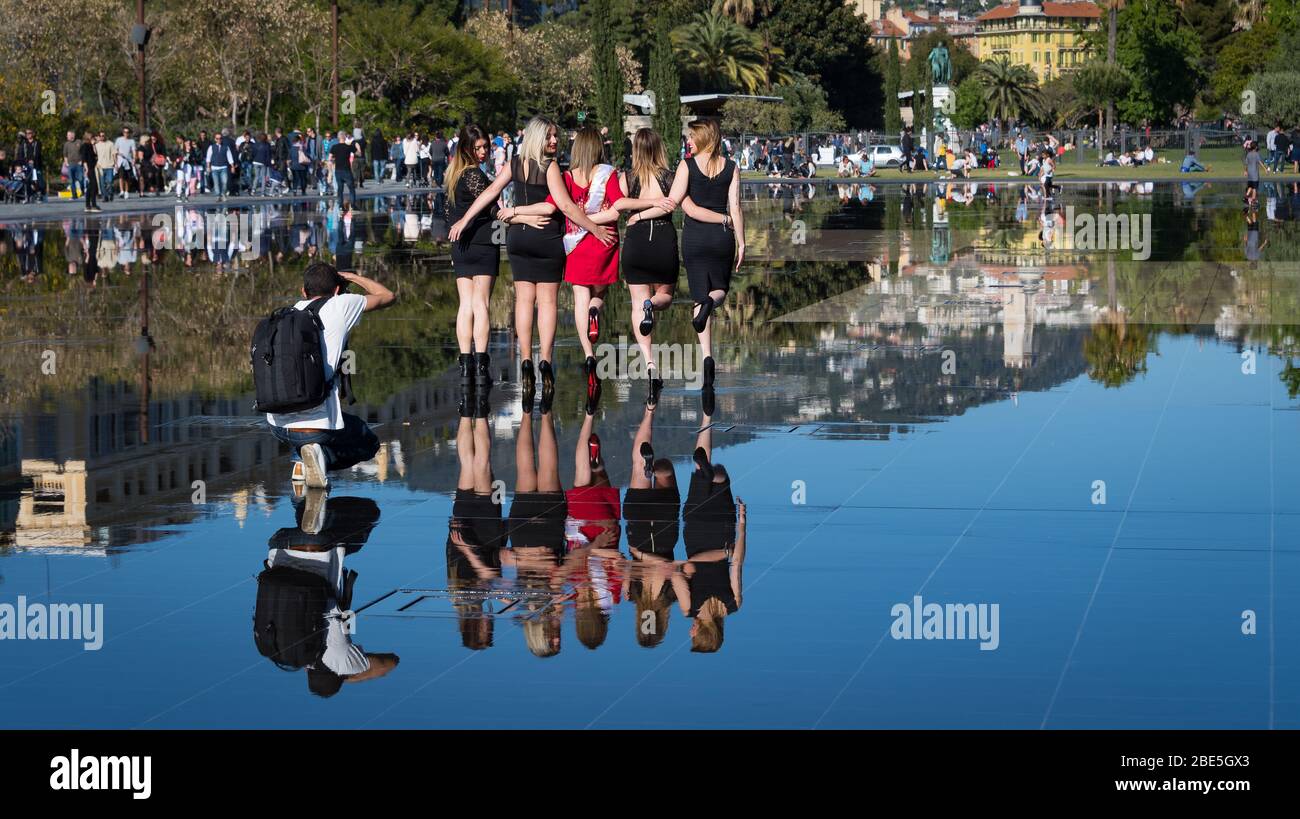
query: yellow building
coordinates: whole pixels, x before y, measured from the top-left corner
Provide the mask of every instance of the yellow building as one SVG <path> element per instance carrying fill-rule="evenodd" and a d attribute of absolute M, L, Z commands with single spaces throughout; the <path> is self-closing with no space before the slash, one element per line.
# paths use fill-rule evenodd
<path fill-rule="evenodd" d="M 1098 28 L 1102 10 L 1093 2 L 1053 2 L 1045 0 L 1019 0 L 993 8 L 977 17 L 978 56 L 983 60 L 994 60 L 1006 56 L 1012 63 L 1029 66 L 1042 82 L 1077 69 L 1085 62 L 1085 45 L 1081 31 Z"/>

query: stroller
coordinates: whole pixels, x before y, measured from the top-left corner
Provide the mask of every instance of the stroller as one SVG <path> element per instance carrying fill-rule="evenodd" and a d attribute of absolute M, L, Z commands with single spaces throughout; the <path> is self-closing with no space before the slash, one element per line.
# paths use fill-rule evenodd
<path fill-rule="evenodd" d="M 269 196 L 282 196 L 287 194 L 291 191 L 287 181 L 286 175 L 276 167 L 272 166 L 267 168 L 267 179 L 266 194 Z"/>

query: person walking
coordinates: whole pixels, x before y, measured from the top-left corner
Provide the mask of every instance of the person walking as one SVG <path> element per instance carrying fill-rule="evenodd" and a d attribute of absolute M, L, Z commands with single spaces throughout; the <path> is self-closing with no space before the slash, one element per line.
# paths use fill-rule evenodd
<path fill-rule="evenodd" d="M 387 161 L 389 146 L 380 129 L 377 127 L 372 130 L 369 143 L 369 158 L 371 163 L 372 177 L 376 185 L 382 182 Z"/>
<path fill-rule="evenodd" d="M 719 153 L 719 128 L 716 120 L 695 120 L 688 125 L 687 141 L 692 157 L 678 168 L 673 190 L 679 190 L 685 175 L 685 198 L 681 201 L 685 215 L 682 239 L 682 256 L 695 309 L 692 325 L 698 335 L 704 357 L 703 376 L 705 390 L 711 390 L 714 381 L 715 363 L 712 354 L 710 319 L 714 311 L 724 303 L 730 287 L 731 274 L 743 263 L 745 245 L 743 216 L 740 205 L 740 177 L 733 160 L 723 158 Z"/>
<path fill-rule="evenodd" d="M 338 141 L 330 148 L 330 156 L 340 208 L 345 205 L 344 189 L 349 189 L 351 196 L 351 204 L 355 206 L 357 195 L 351 165 L 354 154 L 354 147 L 351 141 L 351 136 L 342 131 L 338 131 Z"/>
<path fill-rule="evenodd" d="M 66 140 L 63 146 L 63 163 L 67 170 L 69 190 L 73 199 L 86 195 L 86 187 L 85 168 L 82 162 L 82 141 L 77 139 L 74 131 L 69 130 L 66 134 Z"/>
<path fill-rule="evenodd" d="M 95 169 L 98 179 L 99 186 L 98 191 L 104 201 L 111 201 L 113 197 L 112 188 L 114 169 L 116 165 L 116 150 L 113 142 L 106 138 L 106 133 L 101 130 L 94 144 L 96 155 Z"/>
<path fill-rule="evenodd" d="M 429 144 L 429 154 L 434 181 L 437 186 L 442 187 L 448 166 L 448 143 L 441 131 L 436 131 Z"/>
<path fill-rule="evenodd" d="M 628 219 L 622 256 L 622 274 L 631 296 L 631 318 L 634 334 L 646 363 L 651 398 L 655 401 L 663 383 L 657 376 L 652 349 L 652 337 L 655 324 L 655 312 L 665 310 L 671 305 L 680 267 L 677 232 L 672 220 L 672 212 L 685 195 L 685 179 L 677 191 L 673 191 L 674 175 L 669 171 L 663 141 L 653 129 L 641 128 L 633 135 L 631 145 L 631 173 L 624 176 L 628 196 L 619 203 L 623 209 L 635 211 Z"/>
<path fill-rule="evenodd" d="M 205 157 L 205 166 L 213 182 L 213 190 L 216 194 L 218 202 L 225 202 L 228 196 L 227 190 L 230 169 L 234 164 L 236 160 L 234 152 L 222 133 L 217 133 Z"/>
<path fill-rule="evenodd" d="M 102 211 L 98 206 L 98 176 L 95 171 L 98 159 L 93 135 L 87 130 L 79 144 L 79 153 L 77 159 L 77 166 L 81 172 L 80 176 L 83 181 L 83 194 L 85 198 L 85 209 L 87 213 L 97 213 Z"/>

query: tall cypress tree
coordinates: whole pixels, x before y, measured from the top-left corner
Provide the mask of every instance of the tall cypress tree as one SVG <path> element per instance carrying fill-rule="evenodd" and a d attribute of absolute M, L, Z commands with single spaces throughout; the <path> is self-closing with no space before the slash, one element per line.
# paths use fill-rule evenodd
<path fill-rule="evenodd" d="M 592 26 L 593 64 L 595 84 L 595 103 L 597 118 L 602 125 L 608 127 L 611 144 L 611 160 L 617 167 L 623 163 L 623 125 L 622 121 L 624 85 L 616 50 L 616 41 L 612 26 L 612 10 L 610 0 L 593 0 L 591 6 Z"/>
<path fill-rule="evenodd" d="M 897 40 L 892 37 L 889 41 L 889 47 L 885 57 L 884 74 L 885 80 L 884 119 L 886 132 L 890 134 L 898 134 L 901 130 L 902 125 L 901 114 L 898 101 L 898 94 L 900 90 L 900 60 Z"/>
<path fill-rule="evenodd" d="M 650 55 L 648 85 L 655 92 L 656 104 L 654 118 L 654 127 L 662 139 L 670 165 L 675 165 L 680 154 L 682 125 L 680 114 L 680 82 L 675 55 L 671 40 L 671 25 L 667 15 L 661 12 L 656 19 L 654 37 Z"/>

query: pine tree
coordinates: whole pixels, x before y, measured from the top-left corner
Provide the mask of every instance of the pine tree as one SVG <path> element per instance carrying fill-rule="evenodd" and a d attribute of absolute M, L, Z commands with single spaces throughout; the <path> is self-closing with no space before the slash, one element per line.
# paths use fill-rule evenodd
<path fill-rule="evenodd" d="M 616 49 L 616 41 L 612 26 L 612 10 L 610 0 L 593 0 L 591 6 L 593 57 L 593 66 L 595 82 L 595 106 L 598 121 L 609 129 L 609 138 L 611 142 L 611 160 L 615 166 L 621 166 L 623 158 L 623 101 L 624 85 Z"/>
<path fill-rule="evenodd" d="M 655 95 L 654 127 L 662 139 L 670 165 L 675 165 L 680 154 L 682 125 L 680 114 L 680 83 L 675 56 L 671 41 L 671 24 L 666 14 L 660 13 L 656 20 L 654 38 L 650 55 L 648 85 Z"/>
<path fill-rule="evenodd" d="M 902 125 L 901 114 L 898 101 L 898 94 L 900 90 L 900 61 L 897 40 L 890 38 L 889 47 L 885 57 L 884 73 L 885 81 L 884 118 L 886 134 L 897 134 L 901 131 Z"/>

